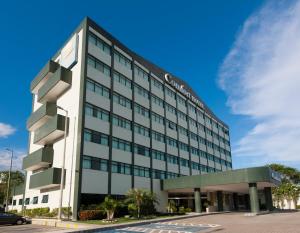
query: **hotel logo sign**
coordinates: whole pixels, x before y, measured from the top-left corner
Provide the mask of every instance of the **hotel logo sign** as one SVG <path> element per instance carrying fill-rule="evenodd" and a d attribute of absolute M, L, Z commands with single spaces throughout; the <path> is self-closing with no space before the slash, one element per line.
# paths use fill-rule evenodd
<path fill-rule="evenodd" d="M 172 76 L 170 74 L 166 73 L 164 77 L 166 82 L 170 84 L 172 86 L 182 94 L 185 96 L 197 105 L 201 107 L 202 108 L 204 107 L 203 103 L 194 96 L 188 91 L 184 88 L 184 85 L 181 85 L 177 83 L 177 82 L 173 80 Z"/>

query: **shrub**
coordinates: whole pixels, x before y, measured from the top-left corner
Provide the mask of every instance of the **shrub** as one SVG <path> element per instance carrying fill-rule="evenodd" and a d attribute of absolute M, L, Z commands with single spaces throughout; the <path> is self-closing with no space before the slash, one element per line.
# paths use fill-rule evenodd
<path fill-rule="evenodd" d="M 188 213 L 192 212 L 192 209 L 190 208 L 185 208 L 185 212 Z"/>
<path fill-rule="evenodd" d="M 9 210 L 8 213 L 17 214 L 19 212 L 16 210 Z"/>
<path fill-rule="evenodd" d="M 105 217 L 105 213 L 104 215 L 103 211 L 99 210 L 83 210 L 79 212 L 79 219 L 83 221 L 89 220 L 102 219 Z"/>
<path fill-rule="evenodd" d="M 296 209 L 300 209 L 300 205 L 298 205 L 297 204 Z"/>
<path fill-rule="evenodd" d="M 182 207 L 179 207 L 178 213 L 183 214 L 185 214 L 185 210 L 184 206 L 180 206 Z"/>

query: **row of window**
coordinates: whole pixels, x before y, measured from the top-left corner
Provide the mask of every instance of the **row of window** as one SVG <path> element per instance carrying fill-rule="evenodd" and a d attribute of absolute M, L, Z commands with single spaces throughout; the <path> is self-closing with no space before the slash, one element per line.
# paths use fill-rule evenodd
<path fill-rule="evenodd" d="M 152 169 L 145 167 L 134 165 L 124 163 L 120 162 L 112 161 L 111 164 L 111 172 L 120 174 L 131 175 L 142 177 L 158 179 L 168 179 L 183 176 L 176 173 L 168 172 L 156 169 Z M 83 169 L 89 169 L 98 170 L 108 172 L 109 161 L 104 159 L 83 155 Z M 204 172 L 214 172 L 219 170 L 194 162 L 191 162 L 193 170 L 198 170 Z M 182 166 L 186 166 L 190 162 L 186 160 L 181 160 Z"/>
<path fill-rule="evenodd" d="M 151 150 L 150 148 L 140 145 L 132 143 L 128 141 L 114 137 L 112 137 L 112 148 L 113 148 L 125 151 L 130 152 L 134 151 L 134 153 L 149 157 L 153 154 L 153 158 L 166 161 L 170 163 L 179 164 L 179 157 L 167 154 L 163 152 L 155 150 Z M 89 129 L 84 129 L 84 140 L 86 141 L 104 145 L 108 146 L 108 135 Z M 213 155 L 197 149 L 192 147 L 193 149 L 192 153 L 196 155 L 218 163 L 226 166 L 231 167 L 231 162 L 221 159 Z M 176 140 L 170 140 L 170 143 L 176 143 Z M 181 165 L 185 166 L 186 163 L 187 162 L 182 162 Z M 186 166 L 191 166 L 188 163 Z"/>
<path fill-rule="evenodd" d="M 33 197 L 31 201 L 30 198 L 25 198 L 24 206 L 25 205 L 34 204 L 38 204 L 39 200 L 39 197 L 37 196 Z M 49 196 L 47 195 L 43 195 L 42 198 L 41 203 L 48 203 Z M 23 199 L 19 199 L 18 201 L 18 205 L 23 205 Z M 13 200 L 13 206 L 16 206 L 17 204 L 17 200 Z"/>
<path fill-rule="evenodd" d="M 148 137 L 152 136 L 152 140 L 153 139 L 159 142 L 166 143 L 166 142 L 170 145 L 175 147 L 179 147 L 180 149 L 189 152 L 189 146 L 184 143 L 168 137 L 163 134 L 150 129 L 141 125 L 134 123 L 133 128 L 135 133 L 137 133 L 143 136 Z M 92 105 L 86 102 L 85 109 L 85 113 L 90 116 L 96 117 L 105 121 L 109 121 L 109 112 L 98 107 Z M 224 154 L 230 156 L 230 152 L 211 142 L 202 137 L 190 132 L 190 138 L 198 142 L 198 141 L 202 144 L 208 147 Z M 112 124 L 123 128 L 128 130 L 132 130 L 132 122 L 124 118 L 117 115 L 113 114 L 112 119 Z M 179 132 L 187 137 L 189 135 L 188 130 L 178 125 Z M 174 128 L 173 126 L 170 128 Z M 194 150 L 194 148 L 190 150 Z M 142 108 L 137 108 L 140 109 Z"/>
<path fill-rule="evenodd" d="M 158 114 L 153 112 L 152 111 L 150 115 L 150 110 L 136 103 L 134 103 L 134 111 L 138 113 L 147 118 L 151 117 L 153 120 L 160 124 L 166 125 L 166 124 L 172 129 L 177 131 L 179 127 L 180 132 L 187 136 L 187 134 L 188 130 L 183 127 L 177 126 L 177 124 L 171 121 L 166 119 Z M 188 118 L 190 125 L 193 125 L 198 128 L 198 129 L 229 146 L 230 146 L 230 142 L 216 133 L 202 125 L 201 123 L 197 123 L 194 119 Z M 87 89 L 107 98 L 109 98 L 109 89 L 96 82 L 89 79 L 87 81 Z M 118 104 L 129 109 L 132 109 L 132 101 L 125 97 L 119 94 L 115 93 L 113 95 L 113 101 Z M 182 113 L 180 115 L 184 114 L 182 112 L 178 111 L 178 112 Z M 171 109 L 175 110 L 175 108 Z"/>
<path fill-rule="evenodd" d="M 153 86 L 154 86 L 163 91 L 165 88 L 166 90 L 166 94 L 171 97 L 175 99 L 178 99 L 178 103 L 185 106 L 188 106 L 190 112 L 194 112 L 195 114 L 199 111 L 199 115 L 202 115 L 203 119 L 206 118 L 207 123 L 211 124 L 212 125 L 217 128 L 221 127 L 223 132 L 228 135 L 228 130 L 221 126 L 210 118 L 205 117 L 205 115 L 201 112 L 194 106 L 191 104 L 187 104 L 186 100 L 180 96 L 175 94 L 177 93 L 166 87 L 164 87 L 162 83 L 154 78 L 152 78 L 153 82 Z M 105 52 L 109 54 L 111 53 L 111 50 L 109 45 L 92 33 L 90 33 L 89 37 L 89 41 L 97 46 Z M 132 69 L 131 60 L 122 54 L 116 51 L 114 51 L 114 59 L 121 64 L 130 69 Z M 87 63 L 92 65 L 92 66 L 107 75 L 110 76 L 110 71 L 109 67 L 100 61 L 98 61 L 98 63 L 102 63 L 102 65 L 98 64 L 94 64 L 96 58 L 93 58 L 90 64 L 89 62 Z M 150 81 L 148 73 L 138 66 L 134 65 L 134 72 L 136 76 L 141 77 L 145 80 Z M 128 78 L 126 83 L 125 81 L 126 86 L 130 87 L 132 86 L 129 79 Z M 123 78 L 125 78 L 126 79 L 124 75 Z M 89 58 L 91 57 L 90 55 Z"/>

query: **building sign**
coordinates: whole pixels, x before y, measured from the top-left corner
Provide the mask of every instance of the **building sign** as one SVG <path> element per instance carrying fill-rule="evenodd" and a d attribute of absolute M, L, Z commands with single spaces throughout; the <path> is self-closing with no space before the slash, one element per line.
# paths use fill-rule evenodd
<path fill-rule="evenodd" d="M 78 60 L 78 36 L 76 33 L 68 42 L 61 51 L 60 56 L 59 62 L 61 66 L 71 69 L 77 62 Z"/>
<path fill-rule="evenodd" d="M 277 181 L 281 182 L 281 173 L 275 171 L 270 169 L 272 179 L 273 179 Z"/>
<path fill-rule="evenodd" d="M 202 108 L 204 108 L 204 106 L 202 102 L 197 98 L 194 96 L 188 91 L 184 88 L 184 85 L 181 85 L 177 83 L 177 82 L 173 80 L 172 76 L 166 72 L 165 77 L 166 82 L 167 82 L 182 94 L 192 101 L 194 103 Z"/>

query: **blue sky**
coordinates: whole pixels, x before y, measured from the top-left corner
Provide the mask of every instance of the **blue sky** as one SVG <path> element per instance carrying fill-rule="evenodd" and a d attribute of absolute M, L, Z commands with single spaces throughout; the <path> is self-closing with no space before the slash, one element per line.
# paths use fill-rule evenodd
<path fill-rule="evenodd" d="M 239 54 L 239 58 L 231 55 L 232 50 L 242 53 L 245 49 L 238 42 L 241 37 L 249 48 L 252 44 L 244 38 L 244 31 L 248 29 L 246 23 L 268 6 L 268 2 L 258 0 L 198 1 L 118 1 L 8 1 L 2 4 L 0 11 L 1 28 L 0 59 L 1 68 L 0 105 L 0 154 L 3 162 L 2 167 L 6 166 L 7 156 L 3 150 L 7 146 L 15 149 L 18 157 L 14 162 L 18 168 L 21 158 L 26 153 L 28 136 L 25 126 L 26 120 L 31 111 L 31 95 L 29 89 L 30 82 L 43 66 L 62 44 L 85 16 L 90 17 L 134 51 L 158 65 L 180 77 L 190 84 L 199 95 L 215 113 L 229 125 L 231 130 L 231 139 L 233 147 L 233 164 L 234 168 L 244 167 L 263 164 L 272 161 L 270 152 L 260 148 L 260 153 L 254 156 L 248 155 L 255 151 L 255 142 L 251 141 L 252 150 L 245 152 L 245 141 L 247 137 L 262 121 L 257 122 L 257 116 L 235 108 L 238 92 L 233 96 L 230 89 L 230 81 L 243 85 L 240 80 L 233 81 L 232 76 L 243 77 L 242 73 L 236 74 L 232 71 L 236 62 L 240 67 L 247 66 L 247 56 L 252 54 Z M 287 162 L 281 158 L 274 160 L 294 164 L 295 159 Z M 266 157 L 260 161 L 258 157 Z M 285 3 L 280 9 L 285 9 Z M 298 159 L 295 166 L 299 166 Z M 263 26 L 258 24 L 259 29 Z"/>

